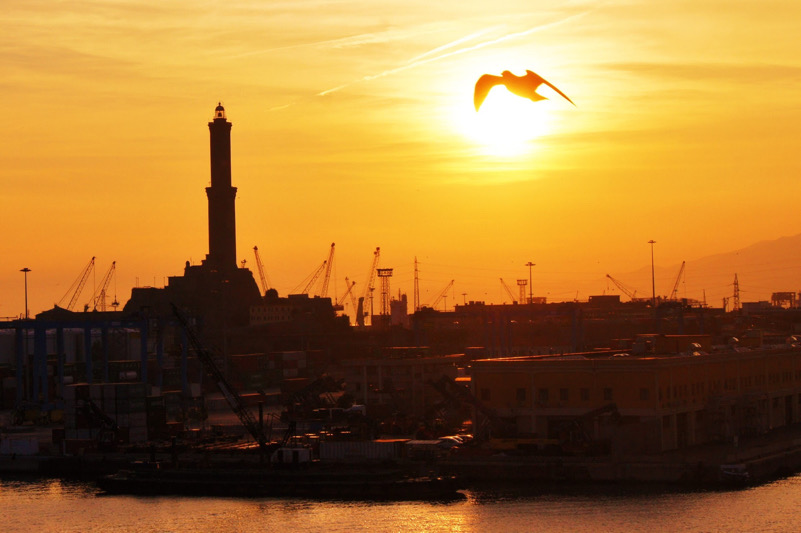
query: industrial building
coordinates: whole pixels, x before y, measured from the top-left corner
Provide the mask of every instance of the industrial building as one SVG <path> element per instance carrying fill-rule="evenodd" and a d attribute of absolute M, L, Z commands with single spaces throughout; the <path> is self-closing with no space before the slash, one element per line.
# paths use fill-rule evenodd
<path fill-rule="evenodd" d="M 565 441 L 565 431 L 579 430 L 587 442 L 602 443 L 613 453 L 651 453 L 716 442 L 733 442 L 741 437 L 763 434 L 772 429 L 801 421 L 801 345 L 787 344 L 750 349 L 733 346 L 713 348 L 706 336 L 651 336 L 638 338 L 638 345 L 643 349 L 624 352 L 605 351 L 546 356 L 531 356 L 476 360 L 472 366 L 473 387 L 477 398 L 511 426 L 518 435 Z M 477 428 L 485 422 L 478 419 Z"/>

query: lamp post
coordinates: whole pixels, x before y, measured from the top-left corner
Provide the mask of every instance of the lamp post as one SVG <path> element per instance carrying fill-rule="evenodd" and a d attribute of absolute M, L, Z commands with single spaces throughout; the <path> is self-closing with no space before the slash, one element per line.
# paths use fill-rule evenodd
<path fill-rule="evenodd" d="M 24 273 L 24 283 L 25 305 L 25 317 L 26 321 L 29 318 L 28 303 L 27 277 L 27 273 L 32 270 L 27 267 L 25 267 L 19 271 Z"/>
<path fill-rule="evenodd" d="M 529 297 L 528 302 L 529 304 L 533 303 L 533 295 L 532 272 L 532 267 L 536 265 L 532 262 L 530 261 L 524 265 L 529 267 Z"/>
<path fill-rule="evenodd" d="M 649 240 L 648 242 L 651 246 L 651 259 L 652 281 L 652 307 L 655 308 L 656 306 L 655 288 L 654 269 L 654 249 L 653 245 L 657 242 L 653 240 Z"/>

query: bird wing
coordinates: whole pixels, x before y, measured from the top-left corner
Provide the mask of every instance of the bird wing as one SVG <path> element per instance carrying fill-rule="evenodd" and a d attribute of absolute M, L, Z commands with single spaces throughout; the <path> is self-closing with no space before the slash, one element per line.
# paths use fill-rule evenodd
<path fill-rule="evenodd" d="M 568 101 L 575 106 L 575 103 L 560 90 L 555 86 L 540 76 L 536 74 L 529 70 L 527 70 L 527 76 L 535 76 L 540 82 L 545 84 L 551 88 L 563 97 Z"/>
<path fill-rule="evenodd" d="M 488 74 L 485 74 L 480 77 L 476 83 L 474 93 L 474 104 L 477 112 L 491 89 L 497 85 L 505 83 L 502 77 Z"/>

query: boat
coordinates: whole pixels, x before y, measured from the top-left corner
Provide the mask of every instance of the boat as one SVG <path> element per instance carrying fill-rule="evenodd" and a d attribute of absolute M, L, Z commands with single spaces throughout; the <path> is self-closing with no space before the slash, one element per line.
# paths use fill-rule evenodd
<path fill-rule="evenodd" d="M 390 468 L 375 469 L 345 468 L 329 469 L 321 468 L 284 469 L 271 467 L 259 468 L 178 468 L 144 467 L 140 465 L 97 479 L 96 484 L 106 494 L 234 496 L 261 497 L 299 497 L 321 499 L 398 500 L 432 500 L 465 497 L 458 491 L 463 487 L 456 476 L 408 476 L 402 470 Z"/>

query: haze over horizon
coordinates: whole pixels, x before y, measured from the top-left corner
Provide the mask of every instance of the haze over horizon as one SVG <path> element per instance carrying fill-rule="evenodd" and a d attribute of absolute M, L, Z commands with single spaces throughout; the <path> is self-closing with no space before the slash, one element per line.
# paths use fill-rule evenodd
<path fill-rule="evenodd" d="M 657 293 L 668 294 L 682 261 L 694 261 L 801 234 L 796 205 L 800 195 L 798 144 L 801 134 L 801 44 L 795 35 L 801 4 L 790 0 L 759 4 L 745 1 L 567 2 L 557 7 L 543 1 L 453 2 L 300 0 L 295 2 L 174 2 L 9 0 L 6 4 L 0 55 L 6 124 L 1 133 L 0 175 L 4 237 L 0 242 L 0 317 L 24 314 L 22 267 L 28 267 L 29 308 L 34 315 L 58 302 L 92 256 L 97 256 L 96 275 L 83 292 L 82 303 L 113 260 L 117 265 L 116 296 L 124 304 L 133 286 L 162 285 L 168 276 L 181 275 L 185 261 L 199 263 L 208 251 L 205 187 L 209 184 L 208 123 L 218 100 L 225 106 L 232 128 L 233 185 L 237 188 L 237 255 L 256 273 L 252 247 L 258 245 L 269 277 L 282 296 L 291 291 L 326 258 L 331 241 L 338 245 L 330 292 L 342 296 L 346 275 L 362 290 L 375 246 L 381 246 L 381 266 L 396 269 L 390 286 L 411 296 L 414 257 L 420 260 L 421 300 L 429 304 L 451 279 L 457 280 L 448 300 L 507 301 L 499 282 L 528 277 L 527 261 L 533 262 L 534 293 L 558 302 L 604 292 L 607 272 L 634 287 L 642 281 L 632 274 L 650 265 L 649 239 L 656 240 Z M 767 299 L 772 291 L 801 290 L 789 284 L 801 268 L 797 245 L 761 264 L 747 261 L 714 279 L 694 281 L 689 268 L 684 295 L 718 305 L 739 273 L 747 300 Z M 473 85 L 481 74 L 524 73 L 529 68 L 566 92 L 576 107 L 543 88 L 548 100 L 535 103 L 493 89 L 478 114 L 472 106 Z"/>

